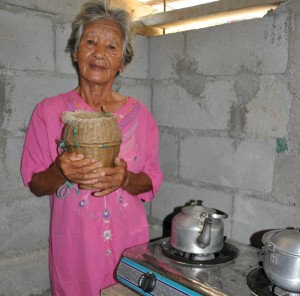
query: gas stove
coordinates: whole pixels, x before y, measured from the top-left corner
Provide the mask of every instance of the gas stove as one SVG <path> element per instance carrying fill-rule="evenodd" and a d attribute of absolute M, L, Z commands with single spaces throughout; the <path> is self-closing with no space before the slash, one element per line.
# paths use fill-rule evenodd
<path fill-rule="evenodd" d="M 247 281 L 248 285 L 251 289 L 253 291 L 253 295 L 264 296 L 300 296 L 300 293 L 286 290 L 271 283 L 269 279 L 267 277 L 263 269 L 264 268 L 257 268 L 248 273 L 247 276 Z"/>
<path fill-rule="evenodd" d="M 166 296 L 181 296 L 185 295 L 196 296 L 223 296 L 227 295 L 246 296 L 256 295 L 249 284 L 247 277 L 248 274 L 259 267 L 259 253 L 261 250 L 241 243 L 229 240 L 225 242 L 222 250 L 215 254 L 200 254 L 202 255 L 188 254 L 172 249 L 170 242 L 170 238 L 164 238 L 146 244 L 130 248 L 124 251 L 122 257 L 116 270 L 116 279 L 120 282 L 141 295 Z"/>

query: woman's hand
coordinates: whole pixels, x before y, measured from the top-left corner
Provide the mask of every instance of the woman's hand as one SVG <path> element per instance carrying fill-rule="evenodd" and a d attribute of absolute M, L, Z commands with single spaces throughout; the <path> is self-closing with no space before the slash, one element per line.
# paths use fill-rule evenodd
<path fill-rule="evenodd" d="M 90 159 L 85 159 L 83 155 L 79 154 L 65 152 L 63 155 L 58 158 L 57 167 L 68 180 L 79 185 L 79 189 L 82 185 L 90 187 L 95 197 L 102 197 L 111 193 L 120 188 L 133 195 L 137 195 L 141 193 L 146 192 L 152 189 L 152 182 L 148 175 L 142 172 L 136 174 L 127 170 L 127 162 L 117 157 L 114 162 L 116 166 L 112 167 L 103 167 L 103 163 Z"/>
<path fill-rule="evenodd" d="M 115 167 L 100 168 L 101 169 L 97 170 L 98 178 L 97 182 L 92 185 L 93 188 L 95 188 L 95 192 L 92 194 L 97 197 L 101 197 L 107 195 L 121 187 L 125 187 L 128 182 L 128 177 L 127 164 L 123 159 L 117 158 L 116 158 L 114 162 L 115 163 Z"/>
<path fill-rule="evenodd" d="M 92 185 L 98 182 L 99 176 L 99 169 L 103 167 L 102 163 L 96 161 L 92 159 L 84 158 L 84 155 L 75 153 L 65 152 L 57 159 L 57 165 L 58 169 L 70 182 L 75 183 L 79 185 Z"/>

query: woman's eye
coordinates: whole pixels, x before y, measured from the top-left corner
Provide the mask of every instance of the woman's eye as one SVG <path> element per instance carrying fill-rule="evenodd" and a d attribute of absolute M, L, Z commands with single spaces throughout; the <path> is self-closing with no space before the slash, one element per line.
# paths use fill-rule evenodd
<path fill-rule="evenodd" d="M 91 44 L 95 44 L 95 41 L 90 39 L 86 41 L 88 42 L 86 43 Z"/>
<path fill-rule="evenodd" d="M 111 44 L 107 46 L 109 47 L 107 48 L 111 49 L 115 49 L 117 48 L 113 45 Z"/>

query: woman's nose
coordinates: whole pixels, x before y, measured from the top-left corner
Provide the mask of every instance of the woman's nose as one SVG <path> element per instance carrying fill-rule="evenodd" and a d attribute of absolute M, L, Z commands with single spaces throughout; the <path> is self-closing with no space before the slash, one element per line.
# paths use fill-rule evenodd
<path fill-rule="evenodd" d="M 105 57 L 105 47 L 100 45 L 97 45 L 95 48 L 94 53 L 94 57 L 98 59 L 104 59 Z"/>

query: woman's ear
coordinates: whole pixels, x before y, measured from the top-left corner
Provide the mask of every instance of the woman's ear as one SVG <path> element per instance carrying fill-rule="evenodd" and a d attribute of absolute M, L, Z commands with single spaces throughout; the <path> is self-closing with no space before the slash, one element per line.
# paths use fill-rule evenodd
<path fill-rule="evenodd" d="M 72 54 L 72 60 L 73 62 L 77 62 L 77 52 L 75 49 Z"/>
<path fill-rule="evenodd" d="M 122 64 L 119 69 L 119 73 L 122 73 L 126 67 L 126 64 Z"/>

